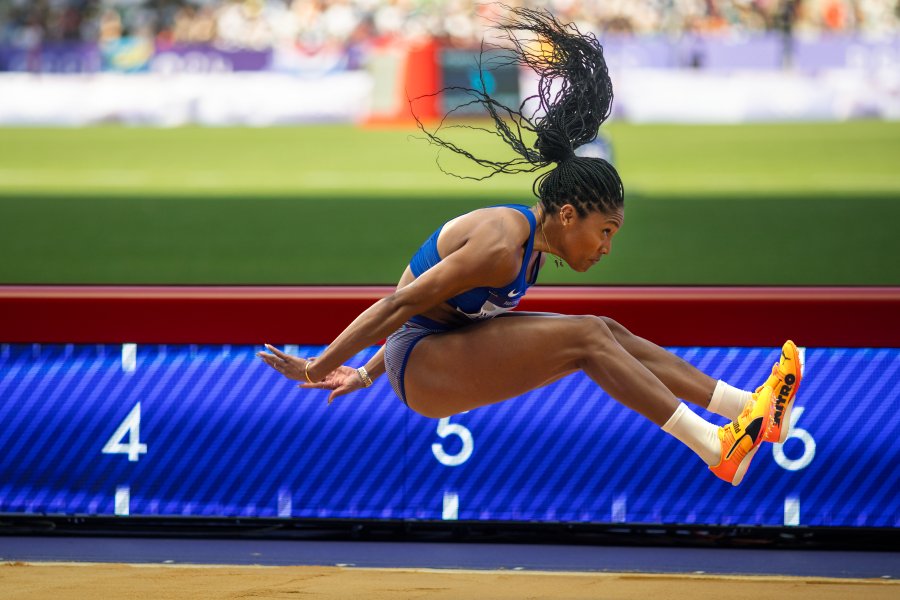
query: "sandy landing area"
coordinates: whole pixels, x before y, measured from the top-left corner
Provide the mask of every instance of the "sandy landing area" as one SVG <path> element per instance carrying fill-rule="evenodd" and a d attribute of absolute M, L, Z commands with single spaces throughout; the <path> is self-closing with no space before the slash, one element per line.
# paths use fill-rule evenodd
<path fill-rule="evenodd" d="M 296 567 L 151 565 L 46 563 L 0 563 L 0 598 L 7 600 L 203 599 L 367 599 L 527 600 L 533 598 L 611 600 L 654 600 L 671 599 L 712 600 L 732 599 L 899 600 L 900 582 L 883 580 L 861 580 L 777 577 L 730 577 L 695 575 L 666 575 L 513 571 L 473 571 Z"/>

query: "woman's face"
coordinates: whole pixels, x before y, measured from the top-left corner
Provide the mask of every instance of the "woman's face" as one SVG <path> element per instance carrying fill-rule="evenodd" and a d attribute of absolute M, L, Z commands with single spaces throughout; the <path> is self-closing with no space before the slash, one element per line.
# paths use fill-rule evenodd
<path fill-rule="evenodd" d="M 605 255 L 611 252 L 613 237 L 623 225 L 625 212 L 620 208 L 607 212 L 593 211 L 581 218 L 573 206 L 567 204 L 560 209 L 559 215 L 562 234 L 560 246 L 562 257 L 574 271 L 582 272 L 586 271 L 595 264 Z"/>

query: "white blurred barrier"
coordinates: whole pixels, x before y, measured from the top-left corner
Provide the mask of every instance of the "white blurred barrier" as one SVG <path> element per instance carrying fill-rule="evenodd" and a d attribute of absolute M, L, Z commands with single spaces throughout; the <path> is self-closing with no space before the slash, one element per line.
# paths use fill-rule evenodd
<path fill-rule="evenodd" d="M 157 74 L 36 75 L 0 73 L 0 124 L 72 126 L 113 122 L 144 125 L 175 126 L 187 124 L 260 126 L 317 122 L 355 122 L 366 118 L 373 104 L 373 80 L 364 70 L 307 78 L 269 72 L 255 73 L 161 75 Z M 900 72 L 892 69 L 871 70 L 847 69 L 802 73 L 786 71 L 699 71 L 664 69 L 623 69 L 614 71 L 615 117 L 634 122 L 730 123 L 802 120 L 842 120 L 854 118 L 900 119 Z M 524 96 L 533 88 L 533 82 L 524 76 L 521 85 Z"/>
<path fill-rule="evenodd" d="M 195 75 L 127 74 L 63 75 L 38 75 L 7 73 L 0 75 L 0 123 L 19 125 L 55 125 L 72 126 L 112 122 L 141 125 L 176 126 L 185 124 L 262 126 L 294 123 L 355 121 L 365 117 L 369 108 L 372 85 L 370 77 L 364 72 L 346 72 L 310 79 L 274 73 L 244 73 Z"/>
<path fill-rule="evenodd" d="M 836 69 L 807 72 L 764 70 L 710 70 L 622 68 L 611 71 L 615 96 L 613 106 L 614 118 L 636 123 L 673 123 L 732 124 L 754 122 L 809 121 L 835 121 L 860 118 L 900 119 L 900 71 L 888 68 L 867 70 L 857 69 Z M 527 71 L 520 80 L 523 98 L 536 93 L 536 77 Z M 533 110 L 537 105 L 532 100 L 526 108 Z"/>
<path fill-rule="evenodd" d="M 900 119 L 900 72 L 890 69 L 871 71 L 845 69 L 803 73 L 787 71 L 745 71 L 731 72 L 643 69 L 613 73 L 615 96 L 614 110 L 617 116 L 632 122 L 738 123 L 772 121 L 843 120 L 858 118 Z"/>

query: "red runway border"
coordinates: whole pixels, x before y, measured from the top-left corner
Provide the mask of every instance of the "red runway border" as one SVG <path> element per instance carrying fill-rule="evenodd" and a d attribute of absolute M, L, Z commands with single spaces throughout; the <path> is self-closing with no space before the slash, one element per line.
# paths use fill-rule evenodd
<path fill-rule="evenodd" d="M 283 343 L 326 344 L 333 340 L 361 311 L 393 291 L 393 287 L 325 286 L 321 287 L 157 286 L 0 286 L 0 343 L 143 343 L 240 344 Z M 519 307 L 524 310 L 611 316 L 639 335 L 668 346 L 779 346 L 788 337 L 802 346 L 831 347 L 900 347 L 900 287 L 574 287 L 539 286 L 532 289 Z"/>
<path fill-rule="evenodd" d="M 0 343 L 108 343 L 243 344 L 280 343 L 327 344 L 365 308 L 392 292 L 393 287 L 314 287 L 0 286 Z M 900 347 L 900 288 L 667 287 L 541 287 L 533 288 L 519 306 L 524 310 L 611 316 L 639 335 L 669 346 L 778 346 L 788 337 L 803 346 L 834 347 Z"/>

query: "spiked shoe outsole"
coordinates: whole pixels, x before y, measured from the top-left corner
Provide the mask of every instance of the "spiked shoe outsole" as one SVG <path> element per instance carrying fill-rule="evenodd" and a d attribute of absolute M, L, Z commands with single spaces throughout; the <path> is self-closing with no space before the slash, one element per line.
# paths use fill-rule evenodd
<path fill-rule="evenodd" d="M 801 383 L 803 371 L 803 364 L 801 355 L 796 345 L 790 339 L 782 346 L 782 356 L 779 362 L 773 366 L 773 373 L 764 385 L 771 388 L 775 411 L 773 418 L 773 432 L 767 433 L 765 440 L 775 443 L 783 443 L 790 436 L 791 414 L 795 399 Z M 797 369 L 791 368 L 789 363 L 795 364 Z M 788 368 L 781 369 L 783 363 Z"/>

